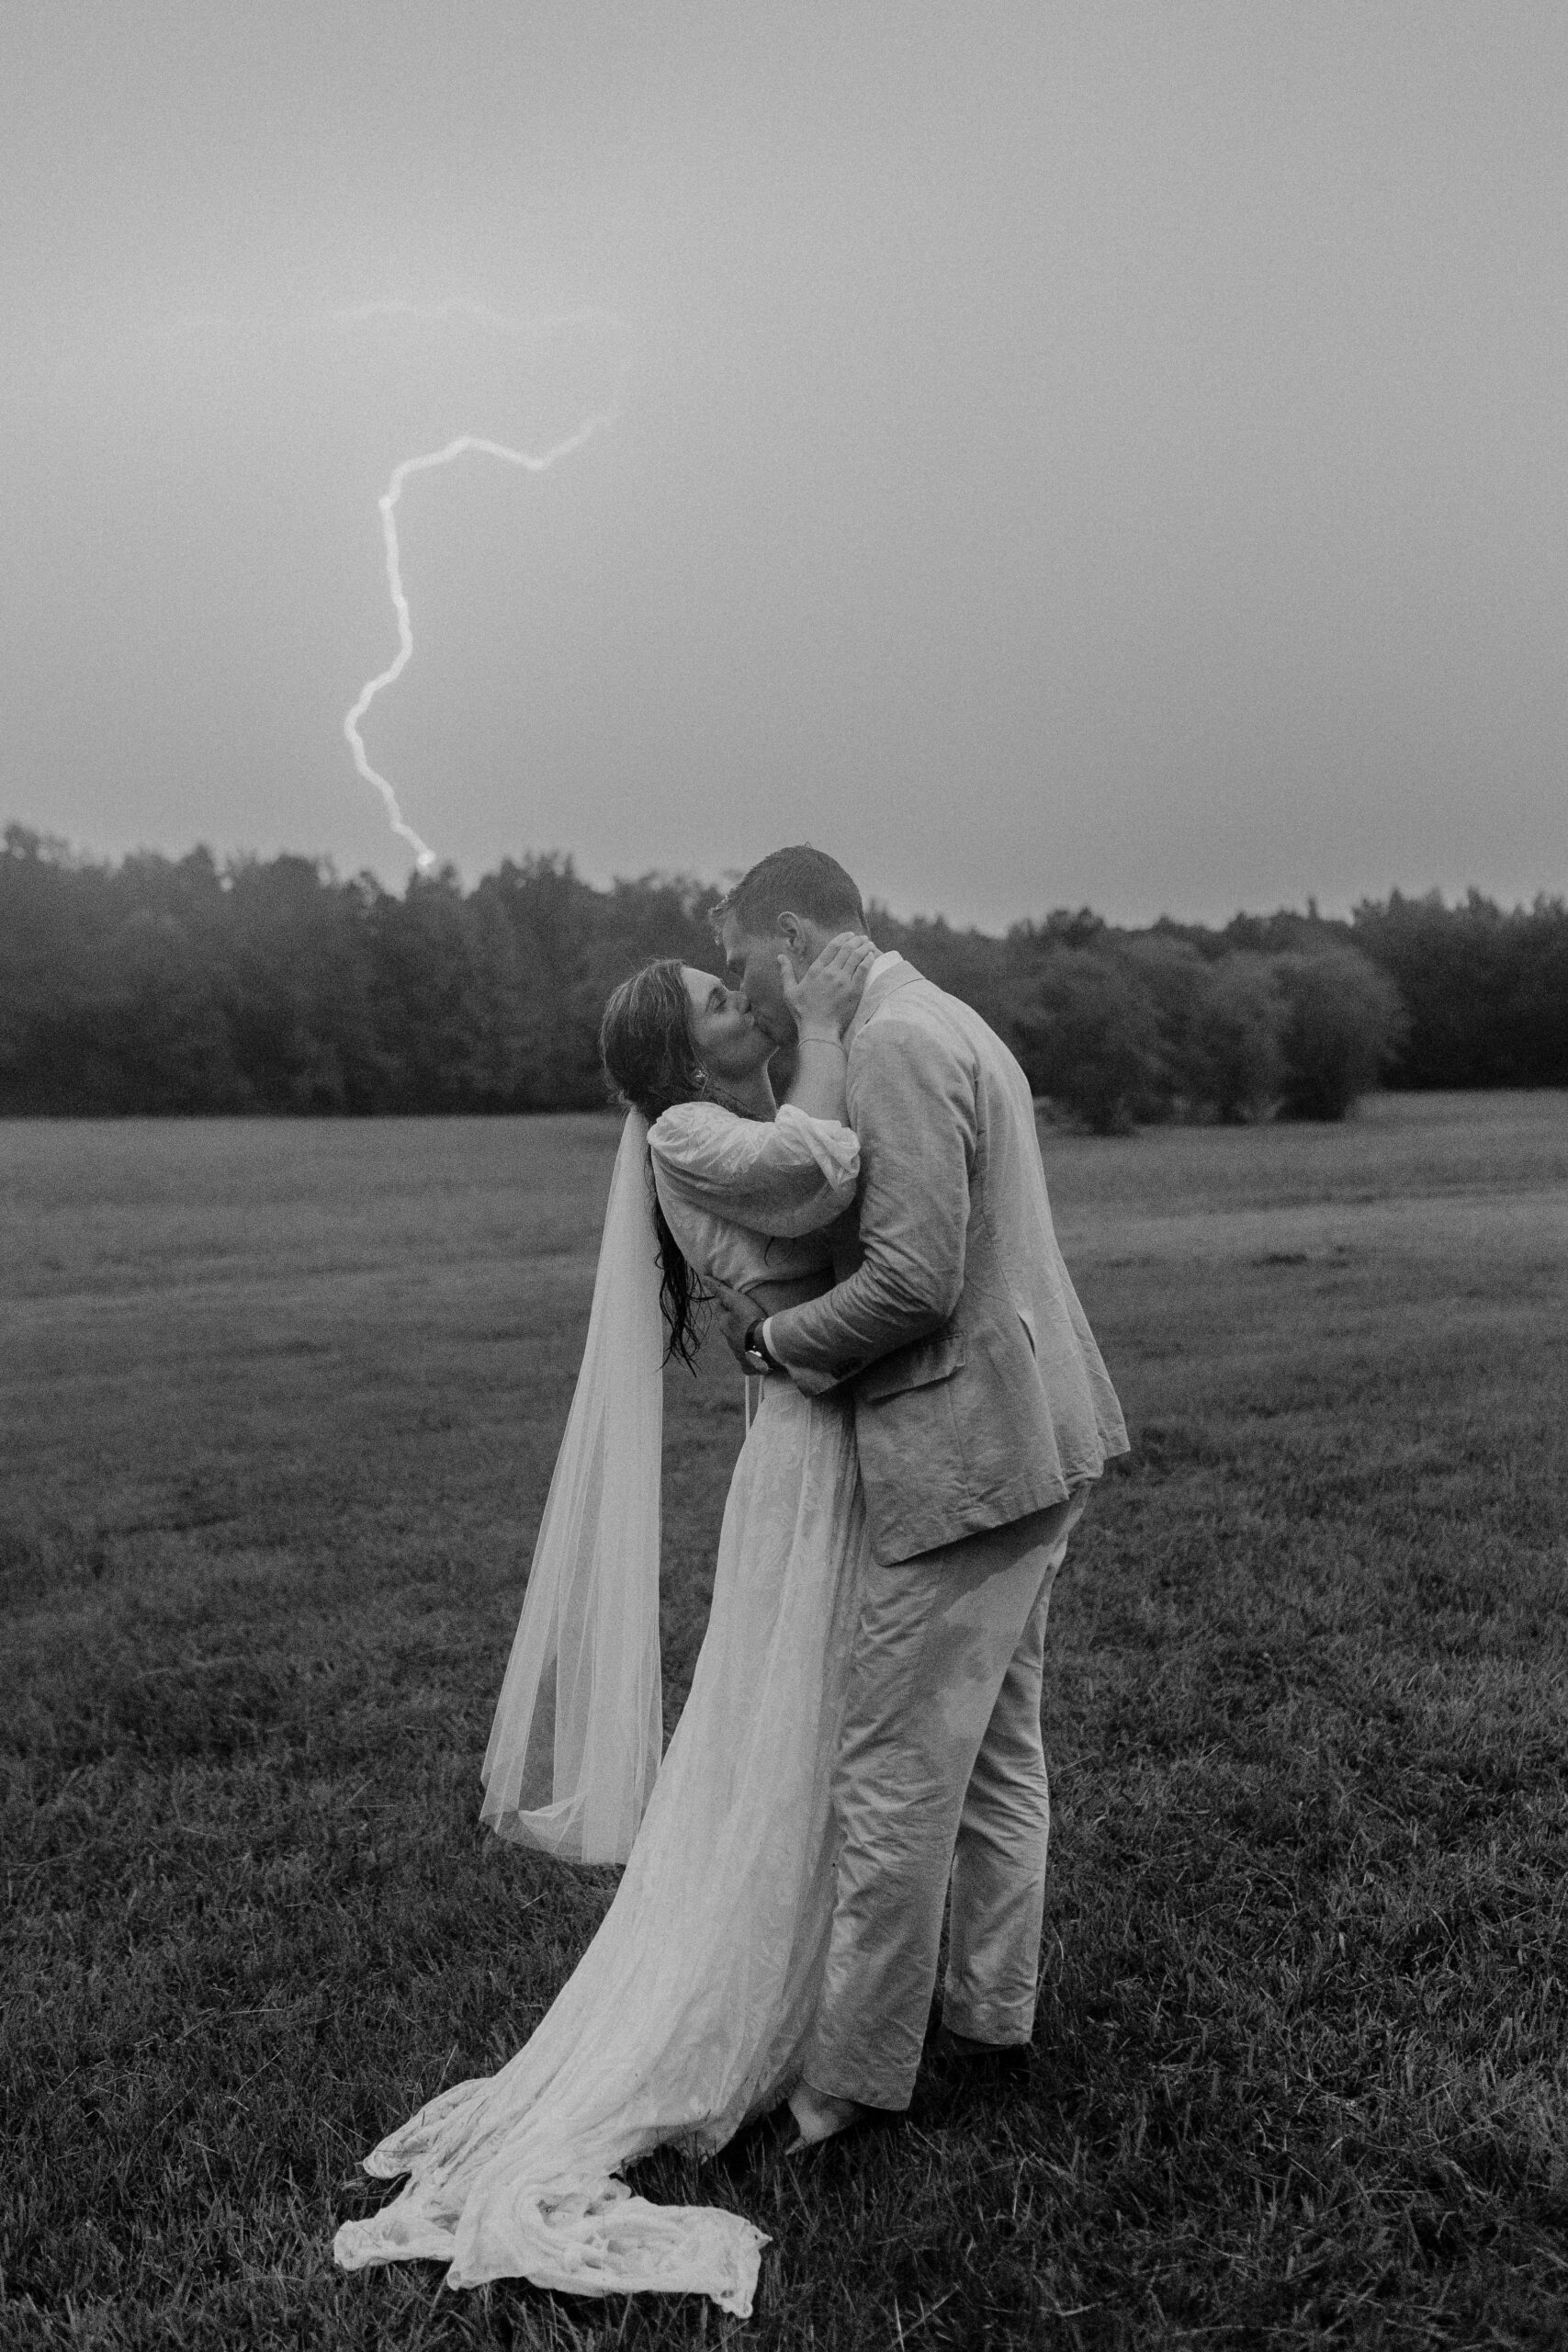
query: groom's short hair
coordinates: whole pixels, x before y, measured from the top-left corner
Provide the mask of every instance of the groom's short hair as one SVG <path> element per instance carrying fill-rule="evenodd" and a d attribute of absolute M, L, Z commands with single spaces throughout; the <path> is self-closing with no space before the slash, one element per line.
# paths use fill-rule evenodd
<path fill-rule="evenodd" d="M 782 913 L 793 912 L 827 929 L 864 931 L 866 921 L 860 890 L 845 869 L 826 854 L 806 843 L 775 851 L 756 864 L 711 911 L 710 920 L 716 934 L 728 918 L 734 918 L 742 935 L 763 936 L 773 932 Z"/>

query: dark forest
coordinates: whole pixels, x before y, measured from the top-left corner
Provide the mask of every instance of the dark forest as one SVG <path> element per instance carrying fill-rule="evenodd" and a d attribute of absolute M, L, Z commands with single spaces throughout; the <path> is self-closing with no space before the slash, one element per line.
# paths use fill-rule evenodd
<path fill-rule="evenodd" d="M 220 860 L 203 847 L 175 860 L 147 852 L 104 863 L 13 823 L 0 856 L 0 1114 L 513 1113 L 600 1106 L 606 1101 L 595 1037 L 607 990 L 639 961 L 663 955 L 717 968 L 707 916 L 717 885 L 655 874 L 596 888 L 560 854 L 509 860 L 468 890 L 453 871 L 411 879 L 401 896 L 303 855 Z M 1347 921 L 1308 913 L 1239 914 L 1219 930 L 1162 920 L 1142 932 L 1113 928 L 1086 909 L 1017 922 L 1002 937 L 872 910 L 874 936 L 980 1010 L 1017 1052 L 1037 1093 L 1089 1128 L 1108 1133 L 1166 1118 L 1340 1117 L 1373 1084 L 1410 1089 L 1568 1086 L 1568 903 L 1555 898 L 1507 911 L 1474 892 L 1452 906 L 1434 895 L 1362 902 Z"/>

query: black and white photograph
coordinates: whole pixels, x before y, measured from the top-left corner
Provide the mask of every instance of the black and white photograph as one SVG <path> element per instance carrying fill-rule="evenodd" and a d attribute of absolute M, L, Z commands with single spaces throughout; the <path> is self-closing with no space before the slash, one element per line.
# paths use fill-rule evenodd
<path fill-rule="evenodd" d="M 1568 10 L 1531 0 L 10 0 L 0 28 L 0 2352 L 1538 2352 L 1568 2340 Z"/>

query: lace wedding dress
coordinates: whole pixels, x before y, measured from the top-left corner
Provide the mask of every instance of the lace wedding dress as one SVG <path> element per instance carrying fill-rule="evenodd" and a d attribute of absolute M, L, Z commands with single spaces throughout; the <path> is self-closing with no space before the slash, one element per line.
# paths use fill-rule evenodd
<path fill-rule="evenodd" d="M 420 2257 L 446 2261 L 452 2287 L 512 2276 L 577 2293 L 703 2291 L 733 2313 L 750 2313 L 764 2235 L 741 2217 L 716 2208 L 655 2206 L 617 2177 L 637 2156 L 671 2140 L 712 2152 L 792 2087 L 815 2007 L 831 1917 L 833 1860 L 829 1791 L 865 1544 L 850 1411 L 773 1378 L 747 1436 L 726 1503 L 709 1624 L 685 1707 L 657 1778 L 615 1897 L 584 1958 L 528 2042 L 497 2075 L 463 2083 L 430 2101 L 364 2160 L 373 2176 L 411 2177 L 400 2194 L 372 2219 L 343 2225 L 333 2250 L 344 2267 Z M 850 1131 L 784 1107 L 773 1125 L 744 1120 L 710 1104 L 684 1104 L 665 1114 L 649 1136 L 661 1206 L 690 1262 L 774 1304 L 826 1283 L 823 1232 L 853 1199 L 859 1150 Z"/>

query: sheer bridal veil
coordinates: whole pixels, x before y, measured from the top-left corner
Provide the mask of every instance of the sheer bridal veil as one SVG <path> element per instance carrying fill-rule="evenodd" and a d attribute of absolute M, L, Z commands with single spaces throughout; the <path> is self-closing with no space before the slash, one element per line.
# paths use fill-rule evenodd
<path fill-rule="evenodd" d="M 484 1760 L 482 1819 L 507 1838 L 583 1862 L 625 1862 L 649 1799 L 662 1754 L 659 1602 L 662 1333 L 655 1233 L 648 1191 L 647 1122 L 635 1111 L 626 1117 L 612 1180 L 585 1347 L 570 1412 L 546 1503 L 516 1633 Z"/>

